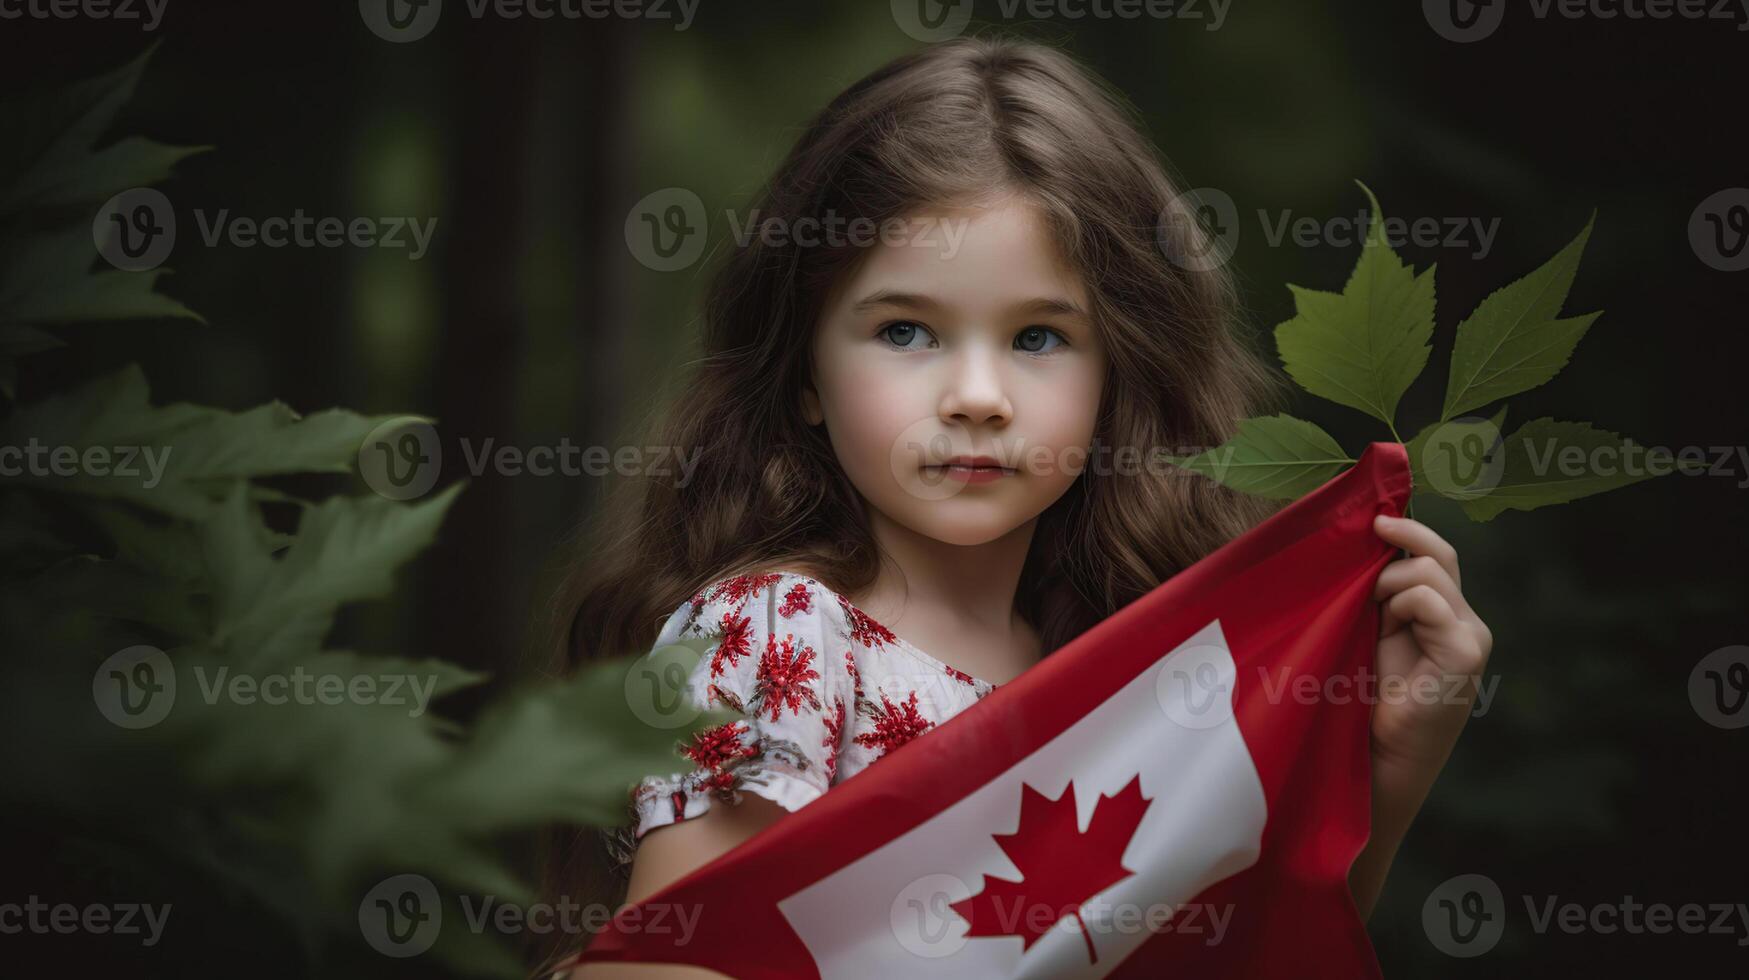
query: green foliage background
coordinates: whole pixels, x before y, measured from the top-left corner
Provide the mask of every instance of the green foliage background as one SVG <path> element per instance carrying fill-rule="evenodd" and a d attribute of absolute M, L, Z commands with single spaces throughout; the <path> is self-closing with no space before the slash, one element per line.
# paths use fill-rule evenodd
<path fill-rule="evenodd" d="M 362 29 L 352 3 L 293 12 L 242 5 L 174 4 L 131 102 L 109 82 L 46 102 L 42 95 L 132 62 L 146 44 L 128 24 L 8 22 L 0 36 L 7 107 L 0 204 L 0 368 L 13 432 L 27 410 L 78 438 L 168 438 L 189 450 L 161 504 L 67 486 L 6 485 L 0 495 L 4 657 L 0 657 L 0 769 L 11 893 L 176 902 L 171 941 L 152 951 L 81 937 L 54 947 L 65 961 L 174 976 L 247 967 L 263 975 L 432 975 L 440 966 L 389 962 L 357 941 L 357 894 L 387 872 L 428 869 L 453 889 L 527 885 L 534 871 L 521 830 L 548 818 L 592 819 L 597 783 L 555 746 L 601 747 L 618 693 L 538 683 L 552 669 L 532 640 L 549 608 L 561 531 L 594 506 L 605 481 L 444 473 L 462 492 L 398 506 L 364 491 L 341 441 L 409 408 L 432 417 L 447 440 L 620 446 L 689 359 L 703 265 L 656 274 L 630 258 L 620 224 L 639 197 L 667 186 L 693 189 L 714 213 L 744 206 L 812 112 L 852 79 L 917 43 L 894 30 L 887 4 L 704 5 L 689 31 L 642 23 L 445 20 L 425 41 L 391 46 Z M 1741 321 L 1749 284 L 1697 261 L 1683 229 L 1697 202 L 1741 181 L 1740 157 L 1720 150 L 1727 99 L 1749 80 L 1730 25 L 1518 18 L 1485 43 L 1457 46 L 1429 31 L 1417 4 L 1353 9 L 1266 0 L 1233 7 L 1219 32 L 1193 21 L 1023 21 L 1002 26 L 1064 44 L 1124 91 L 1189 187 L 1220 187 L 1238 203 L 1245 228 L 1233 258 L 1258 346 L 1304 312 L 1287 282 L 1336 291 L 1362 258 L 1357 245 L 1269 246 L 1255 215 L 1358 218 L 1362 177 L 1390 215 L 1500 218 L 1492 252 L 1445 244 L 1396 249 L 1406 269 L 1439 271 L 1428 350 L 1393 419 L 1419 423 L 1486 413 L 1508 433 L 1547 416 L 1667 446 L 1744 446 Z M 1512 896 L 1735 902 L 1742 740 L 1697 718 L 1685 688 L 1699 658 L 1748 637 L 1743 473 L 1655 480 L 1555 507 L 1472 522 L 1460 500 L 1418 495 L 1414 512 L 1459 547 L 1467 592 L 1497 637 L 1493 707 L 1473 722 L 1399 856 L 1371 928 L 1388 976 L 1449 977 L 1587 967 L 1613 972 L 1739 956 L 1729 937 L 1537 936 L 1519 914 L 1484 962 L 1452 960 L 1426 942 L 1421 903 L 1454 874 L 1487 873 Z M 190 665 L 246 657 L 259 636 L 289 665 L 425 671 L 451 693 L 420 720 L 381 711 L 193 711 L 142 732 L 122 732 L 92 710 L 92 674 L 112 653 L 145 641 Z M 159 180 L 180 213 L 438 216 L 433 254 L 417 263 L 393 251 L 204 247 L 189 223 L 168 275 L 118 273 L 90 260 L 90 210 L 115 189 Z M 1585 258 L 1548 323 L 1601 311 L 1559 375 L 1513 395 L 1468 392 L 1458 338 L 1490 296 L 1578 244 Z M 1350 450 L 1380 437 L 1380 419 L 1308 398 L 1292 412 Z M 506 971 L 511 942 L 460 935 L 442 969 Z M 49 180 L 17 181 L 47 151 Z M 556 784 L 578 787 L 575 801 L 534 795 Z"/>

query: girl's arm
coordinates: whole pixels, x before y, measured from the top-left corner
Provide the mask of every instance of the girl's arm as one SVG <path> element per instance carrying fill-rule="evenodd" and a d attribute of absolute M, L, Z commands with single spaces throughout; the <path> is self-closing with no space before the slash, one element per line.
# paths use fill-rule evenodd
<path fill-rule="evenodd" d="M 633 905 L 740 844 L 788 813 L 783 807 L 754 793 L 744 793 L 739 805 L 713 804 L 707 811 L 695 817 L 649 830 L 635 850 L 625 905 Z M 572 970 L 568 980 L 727 980 L 722 973 L 699 967 L 668 964 L 626 963 L 587 963 Z M 670 921 L 691 921 L 686 917 L 669 917 Z"/>

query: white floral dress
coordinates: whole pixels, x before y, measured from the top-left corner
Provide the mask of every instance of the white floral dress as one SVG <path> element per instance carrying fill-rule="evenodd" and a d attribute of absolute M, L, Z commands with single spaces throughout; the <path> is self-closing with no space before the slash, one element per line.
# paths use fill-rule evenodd
<path fill-rule="evenodd" d="M 682 604 L 669 618 L 656 641 L 656 648 L 694 638 L 713 639 L 687 681 L 687 695 L 700 708 L 727 708 L 741 717 L 702 731 L 677 746 L 677 759 L 687 770 L 644 779 L 632 793 L 628 825 L 607 834 L 619 873 L 628 874 L 633 851 L 648 830 L 701 815 L 717 800 L 737 805 L 747 790 L 794 811 L 990 693 L 997 685 L 953 668 L 903 640 L 818 580 L 787 571 L 719 579 Z"/>

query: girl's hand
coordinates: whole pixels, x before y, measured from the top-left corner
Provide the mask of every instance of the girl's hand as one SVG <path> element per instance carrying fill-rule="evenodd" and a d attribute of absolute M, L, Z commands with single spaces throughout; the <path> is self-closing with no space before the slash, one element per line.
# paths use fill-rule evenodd
<path fill-rule="evenodd" d="M 1408 550 L 1411 556 L 1390 562 L 1379 575 L 1373 597 L 1382 604 L 1376 664 L 1381 689 L 1372 717 L 1372 745 L 1375 764 L 1431 769 L 1434 776 L 1443 765 L 1470 714 L 1492 646 L 1492 633 L 1463 596 L 1456 550 L 1426 525 L 1412 519 L 1377 515 L 1373 528 L 1383 540 Z"/>
<path fill-rule="evenodd" d="M 1456 549 L 1415 519 L 1375 516 L 1374 531 L 1384 540 L 1405 549 L 1411 556 L 1390 562 L 1379 574 L 1373 598 L 1382 603 L 1376 665 L 1380 689 L 1372 714 L 1372 828 L 1367 844 L 1350 869 L 1349 885 L 1362 919 L 1369 918 L 1397 849 L 1468 720 L 1492 646 L 1492 634 L 1463 597 Z"/>

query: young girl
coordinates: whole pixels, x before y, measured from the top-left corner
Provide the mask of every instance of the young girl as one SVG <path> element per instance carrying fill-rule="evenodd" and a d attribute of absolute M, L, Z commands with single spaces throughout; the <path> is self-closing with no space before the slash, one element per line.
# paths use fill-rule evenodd
<path fill-rule="evenodd" d="M 710 288 L 703 353 L 656 442 L 701 454 L 684 485 L 651 479 L 607 513 L 576 589 L 572 657 L 618 654 L 702 638 L 706 650 L 686 688 L 695 703 L 739 715 L 683 745 L 673 774 L 644 780 L 631 799 L 626 826 L 605 838 L 611 864 L 630 874 L 624 902 L 645 898 L 919 737 L 1272 512 L 1271 505 L 1153 461 L 1155 456 L 1217 445 L 1277 395 L 1269 369 L 1236 337 L 1234 288 L 1222 269 L 1186 269 L 1168 256 L 1204 253 L 1195 223 L 1160 221 L 1177 191 L 1121 101 L 1063 53 L 1029 43 L 966 37 L 900 58 L 851 86 L 814 119 L 752 208 L 792 229 L 807 218 L 844 236 L 755 236 L 728 256 Z M 1459 591 L 1455 553 L 1424 525 L 1382 520 L 1377 533 L 1414 554 L 1381 573 L 1381 674 L 1478 676 L 1492 640 Z M 1395 849 L 1468 717 L 1467 704 L 1377 704 L 1374 715 L 1374 835 L 1350 876 L 1361 914 L 1369 913 Z M 715 976 L 689 967 L 596 964 L 575 973 L 583 978 Z M 559 870 L 554 890 L 575 896 L 592 855 L 580 847 Z M 893 232 L 854 242 L 856 223 Z"/>

